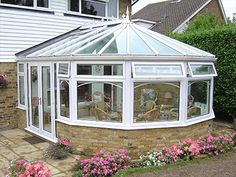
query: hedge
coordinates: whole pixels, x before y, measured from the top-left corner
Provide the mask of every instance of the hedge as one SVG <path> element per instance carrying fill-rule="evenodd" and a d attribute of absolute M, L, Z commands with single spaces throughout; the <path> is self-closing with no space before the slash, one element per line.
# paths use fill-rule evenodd
<path fill-rule="evenodd" d="M 214 54 L 217 58 L 216 65 L 216 69 L 219 76 L 215 78 L 214 93 L 214 110 L 218 112 L 222 112 L 226 113 L 235 118 L 236 118 L 236 24 L 231 24 L 227 25 L 221 27 L 217 29 L 213 29 L 204 31 L 187 33 L 181 34 L 170 34 L 170 38 L 171 37 L 191 45 Z"/>

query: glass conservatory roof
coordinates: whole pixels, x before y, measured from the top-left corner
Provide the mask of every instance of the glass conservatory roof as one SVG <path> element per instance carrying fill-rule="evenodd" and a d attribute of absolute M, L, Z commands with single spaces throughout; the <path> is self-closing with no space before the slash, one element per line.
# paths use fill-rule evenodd
<path fill-rule="evenodd" d="M 208 57 L 213 57 L 215 56 L 204 51 L 183 43 L 150 30 L 137 25 L 134 23 L 124 18 L 123 20 L 107 22 L 102 22 L 98 24 L 81 26 L 81 27 L 77 29 L 65 34 L 40 44 L 36 46 L 21 52 L 16 55 L 22 57 L 41 57 L 56 56 L 97 55 L 134 55 L 157 56 L 185 56 Z"/>

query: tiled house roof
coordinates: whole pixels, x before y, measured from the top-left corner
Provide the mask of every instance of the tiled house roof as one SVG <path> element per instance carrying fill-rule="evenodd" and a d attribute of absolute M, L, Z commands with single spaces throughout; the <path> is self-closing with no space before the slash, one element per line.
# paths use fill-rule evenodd
<path fill-rule="evenodd" d="M 151 28 L 154 31 L 161 32 L 159 33 L 164 33 L 175 30 L 178 26 L 182 24 L 184 21 L 190 17 L 200 9 L 206 4 L 212 0 L 180 0 L 182 1 L 177 1 L 175 2 L 171 1 L 167 1 L 156 3 L 150 4 L 145 7 L 132 16 L 132 19 L 143 19 L 153 21 L 157 23 Z"/>

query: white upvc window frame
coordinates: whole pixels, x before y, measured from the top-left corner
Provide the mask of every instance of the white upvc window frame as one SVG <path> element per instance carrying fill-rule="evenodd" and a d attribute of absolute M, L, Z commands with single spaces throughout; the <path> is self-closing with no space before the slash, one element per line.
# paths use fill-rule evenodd
<path fill-rule="evenodd" d="M 95 16 L 96 17 L 102 18 L 107 18 L 108 16 L 108 0 L 100 0 L 96 1 L 97 0 L 85 0 L 88 1 L 94 1 L 97 3 L 104 3 L 105 5 L 105 16 L 103 16 L 105 17 L 101 16 L 86 14 L 82 13 L 82 0 L 77 0 L 79 3 L 79 9 L 78 13 L 77 11 L 72 11 L 70 8 L 69 1 L 71 0 L 66 0 L 67 6 L 67 11 L 70 13 L 75 14 L 79 14 L 84 16 L 93 17 Z"/>
<path fill-rule="evenodd" d="M 146 77 L 151 78 L 159 79 L 162 78 L 182 78 L 186 77 L 186 71 L 184 65 L 184 63 L 180 62 L 174 62 L 170 63 L 166 62 L 149 62 L 151 63 L 143 62 L 133 62 L 132 65 L 133 78 L 137 79 L 148 78 Z M 144 76 L 140 75 L 136 75 L 135 69 L 135 65 L 144 65 L 142 66 L 149 65 L 147 66 L 151 65 L 155 66 L 156 64 L 156 66 L 169 65 L 169 66 L 174 65 L 180 65 L 180 66 L 182 70 L 182 75 L 142 75 Z"/>
<path fill-rule="evenodd" d="M 33 0 L 33 6 L 27 6 L 14 4 L 2 3 L 1 0 L 0 1 L 0 5 L 9 6 L 10 7 L 14 7 L 26 9 L 37 9 L 41 10 L 39 9 L 46 10 L 50 10 L 51 8 L 51 1 L 53 0 L 48 0 L 48 7 L 43 7 L 37 6 L 37 0 Z"/>
<path fill-rule="evenodd" d="M 212 77 L 207 77 L 201 78 L 197 77 L 195 78 L 188 78 L 187 81 L 187 93 L 186 93 L 188 96 L 188 91 L 189 87 L 188 89 L 189 82 L 194 81 L 200 82 L 203 81 L 208 81 L 210 82 L 209 97 L 209 113 L 207 114 L 202 115 L 194 117 L 190 119 L 188 119 L 187 114 L 187 103 L 185 108 L 186 114 L 186 119 L 185 124 L 188 125 L 194 124 L 196 123 L 205 121 L 211 119 L 215 117 L 214 115 L 213 106 L 213 97 L 214 85 L 213 87 L 214 82 L 214 78 Z M 186 101 L 188 101 L 187 99 Z"/>
<path fill-rule="evenodd" d="M 17 63 L 17 84 L 18 88 L 17 86 L 18 96 L 18 103 L 17 107 L 20 109 L 26 110 L 26 104 L 27 106 L 26 102 L 27 96 L 26 97 L 27 93 L 27 65 L 24 63 L 21 62 Z M 24 103 L 25 103 L 24 105 L 19 102 L 21 102 L 20 93 L 21 93 L 20 90 L 20 79 L 18 78 L 23 77 L 24 77 Z M 19 69 L 20 65 L 24 65 L 23 66 L 24 71 L 22 73 Z"/>
<path fill-rule="evenodd" d="M 131 92 L 132 98 L 132 108 L 131 117 L 132 121 L 131 123 L 131 127 L 139 129 L 142 128 L 160 128 L 173 127 L 177 127 L 184 124 L 185 120 L 185 112 L 181 111 L 180 110 L 183 110 L 183 105 L 185 101 L 184 80 L 185 79 L 179 78 L 172 78 L 174 79 L 166 78 L 161 78 L 159 79 L 151 78 L 147 80 L 147 78 L 145 79 L 139 79 L 133 78 L 132 81 L 132 94 Z M 155 83 L 166 83 L 179 82 L 180 85 L 179 86 L 179 119 L 175 121 L 165 121 L 147 122 L 135 122 L 133 121 L 134 117 L 133 115 L 134 111 L 134 83 L 138 83 L 136 82 Z"/>
<path fill-rule="evenodd" d="M 57 114 L 57 118 L 60 119 L 64 121 L 69 121 L 70 123 L 71 115 L 71 90 L 70 79 L 65 77 L 57 77 L 57 111 L 58 109 Z M 61 113 L 61 106 L 60 91 L 60 81 L 68 81 L 69 83 L 69 109 L 70 113 L 69 111 L 69 116 L 67 117 L 62 116 Z"/>
<path fill-rule="evenodd" d="M 217 73 L 213 62 L 188 62 L 188 70 L 191 77 L 201 78 L 206 77 L 213 77 L 217 76 Z M 214 73 L 215 74 L 198 74 L 200 75 L 193 74 L 192 70 L 191 65 L 211 65 L 213 69 Z"/>
<path fill-rule="evenodd" d="M 122 122 L 106 122 L 100 121 L 84 120 L 80 120 L 79 121 L 76 109 L 77 111 L 77 99 L 73 99 L 71 103 L 71 110 L 74 110 L 70 113 L 72 113 L 70 122 L 79 125 L 89 126 L 96 127 L 109 127 L 113 128 L 117 126 L 117 125 L 124 126 L 124 120 L 125 114 L 124 110 L 125 104 L 124 106 L 125 100 L 125 88 L 124 90 L 125 84 L 125 78 L 124 74 L 125 70 L 125 62 L 113 62 L 109 61 L 109 62 L 89 61 L 80 61 L 82 62 L 74 61 L 76 62 L 71 62 L 71 90 L 70 94 L 72 99 L 73 94 L 77 96 L 77 82 L 117 82 L 122 83 L 122 89 L 123 87 L 122 94 Z M 77 64 L 86 65 L 111 65 L 118 64 L 122 65 L 123 69 L 123 74 L 122 76 L 118 75 L 114 75 L 110 76 L 106 75 L 102 76 L 84 75 L 77 75 Z"/>
<path fill-rule="evenodd" d="M 70 62 L 58 62 L 57 65 L 57 77 L 64 77 L 69 78 L 70 76 L 71 71 Z M 60 64 L 68 64 L 68 69 L 67 67 L 68 71 L 68 74 L 61 74 L 59 73 L 60 69 Z"/>

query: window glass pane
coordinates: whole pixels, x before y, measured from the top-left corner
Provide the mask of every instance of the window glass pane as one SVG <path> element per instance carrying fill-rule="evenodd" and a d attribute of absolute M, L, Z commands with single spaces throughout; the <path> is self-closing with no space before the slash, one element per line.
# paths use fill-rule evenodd
<path fill-rule="evenodd" d="M 59 63 L 59 67 L 58 74 L 63 75 L 69 75 L 69 64 L 67 63 Z"/>
<path fill-rule="evenodd" d="M 130 28 L 130 33 L 129 31 L 130 37 L 130 50 L 131 54 L 154 54 L 153 52 L 147 45 L 137 34 L 134 30 Z"/>
<path fill-rule="evenodd" d="M 134 86 L 134 122 L 150 122 L 171 121 L 175 121 L 179 120 L 179 106 L 180 88 L 180 84 L 177 82 L 174 82 L 170 83 L 135 83 Z"/>
<path fill-rule="evenodd" d="M 161 76 L 171 76 L 175 75 L 179 76 L 183 75 L 182 66 L 179 64 L 170 64 L 172 65 L 166 64 L 152 65 L 150 64 L 136 64 L 134 65 L 135 69 L 135 75 L 138 76 L 156 76 L 154 77 Z"/>
<path fill-rule="evenodd" d="M 216 74 L 213 68 L 213 65 L 211 64 L 190 64 L 190 65 L 193 75 L 205 75 L 212 74 Z"/>
<path fill-rule="evenodd" d="M 126 30 L 123 30 L 115 40 L 107 47 L 103 53 L 111 53 L 122 54 L 126 54 L 127 52 L 127 47 L 126 47 L 127 45 Z M 116 33 L 115 31 L 114 34 Z"/>
<path fill-rule="evenodd" d="M 40 7 L 44 7 L 48 8 L 49 7 L 48 0 L 37 0 L 37 6 Z"/>
<path fill-rule="evenodd" d="M 60 80 L 59 84 L 60 82 L 60 115 L 64 117 L 69 118 L 70 114 L 69 103 L 69 81 L 67 80 Z"/>
<path fill-rule="evenodd" d="M 1 0 L 1 3 L 12 4 L 17 5 L 28 6 L 33 7 L 33 1 L 35 0 Z"/>
<path fill-rule="evenodd" d="M 85 14 L 100 16 L 101 16 L 105 17 L 106 13 L 106 3 L 102 2 L 86 0 L 82 0 L 82 13 Z"/>
<path fill-rule="evenodd" d="M 109 0 L 108 5 L 108 16 L 111 17 L 117 17 L 117 11 L 118 9 L 117 4 L 117 0 Z"/>
<path fill-rule="evenodd" d="M 79 12 L 79 0 L 69 0 L 68 5 L 69 9 L 68 10 L 72 11 Z"/>
<path fill-rule="evenodd" d="M 189 92 L 188 99 L 188 108 L 187 106 L 188 119 L 189 119 L 207 114 L 209 114 L 209 108 L 210 90 L 210 81 L 190 81 L 188 85 L 188 94 Z"/>
<path fill-rule="evenodd" d="M 20 99 L 20 103 L 21 105 L 25 105 L 25 101 L 24 86 L 24 76 L 19 76 L 19 92 L 20 96 L 19 94 Z"/>
<path fill-rule="evenodd" d="M 92 75 L 96 76 L 113 75 L 123 75 L 123 65 L 118 64 L 116 65 L 85 65 L 78 64 L 77 67 L 77 75 Z"/>
<path fill-rule="evenodd" d="M 150 36 L 143 32 L 139 31 L 152 46 L 153 47 L 155 48 L 157 52 L 161 55 L 183 55 L 170 47 L 160 42 L 154 38 Z"/>
<path fill-rule="evenodd" d="M 81 120 L 101 121 L 112 122 L 122 122 L 122 114 L 123 92 L 122 83 L 112 83 L 108 82 L 104 83 L 100 82 L 77 82 L 77 111 L 78 119 Z"/>
<path fill-rule="evenodd" d="M 19 64 L 19 72 L 24 72 L 24 64 Z"/>
<path fill-rule="evenodd" d="M 96 54 L 110 41 L 114 35 L 113 33 L 100 40 L 91 45 L 90 45 L 79 52 L 77 53 L 82 54 Z"/>

